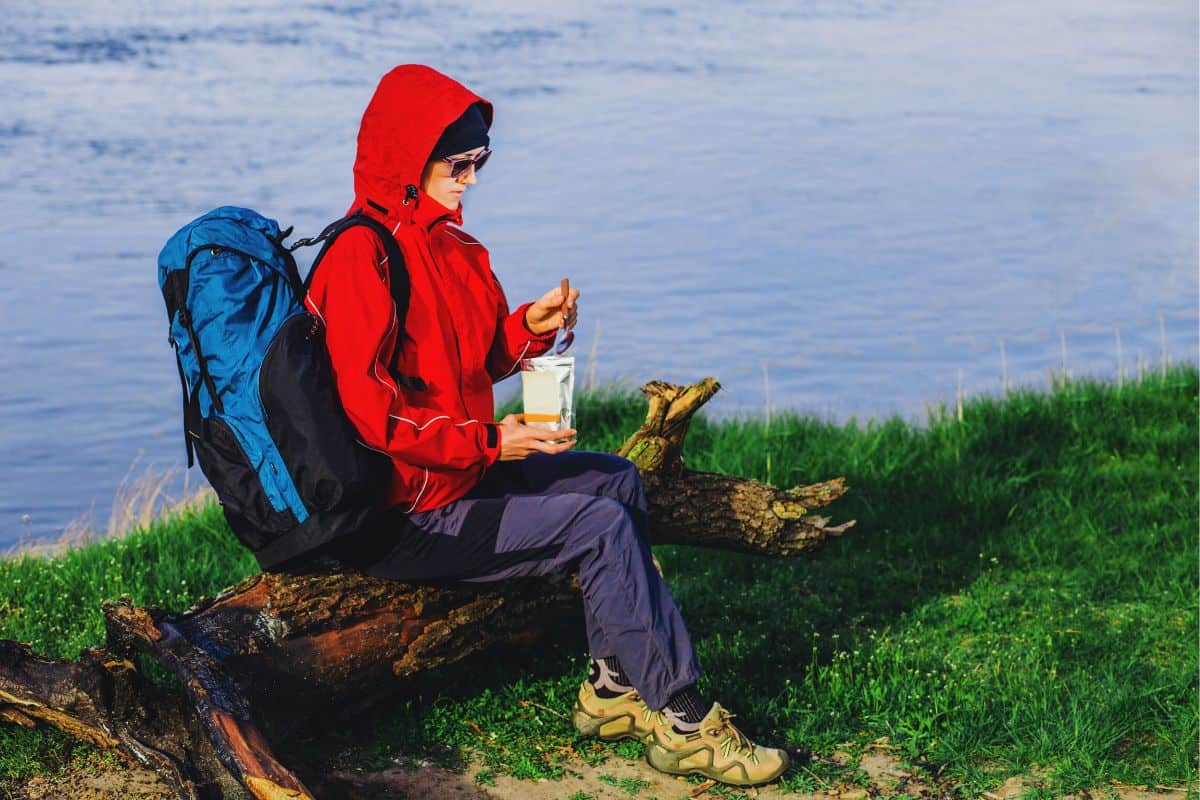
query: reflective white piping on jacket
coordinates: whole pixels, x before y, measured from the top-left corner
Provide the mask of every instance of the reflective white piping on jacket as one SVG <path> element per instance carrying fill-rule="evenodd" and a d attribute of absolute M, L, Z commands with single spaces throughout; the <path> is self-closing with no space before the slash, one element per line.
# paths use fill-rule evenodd
<path fill-rule="evenodd" d="M 316 304 L 312 299 L 311 296 L 305 296 L 305 304 L 321 322 L 324 327 L 328 327 L 324 318 Z"/>
<path fill-rule="evenodd" d="M 461 243 L 470 245 L 483 246 L 480 242 L 472 238 L 466 239 L 461 238 L 455 234 L 460 232 L 468 236 L 465 231 L 461 231 L 448 225 L 446 225 L 444 229 L 446 233 L 450 235 Z"/>
<path fill-rule="evenodd" d="M 423 484 L 412 504 L 404 513 L 411 513 L 416 507 L 428 484 L 429 470 L 428 468 L 424 468 L 424 472 L 425 472 Z"/>
<path fill-rule="evenodd" d="M 415 508 L 427 487 L 429 474 L 428 468 L 424 468 L 425 475 L 422 486 L 412 504 L 404 513 L 411 513 Z M 390 458 L 390 453 L 371 446 L 367 444 L 360 439 L 355 439 L 356 443 L 367 449 L 381 454 Z"/>
<path fill-rule="evenodd" d="M 390 454 L 386 451 L 378 448 L 373 447 L 369 445 L 360 439 L 355 439 L 356 443 L 365 448 L 390 458 Z"/>
<path fill-rule="evenodd" d="M 382 347 L 387 341 L 386 335 L 379 343 L 373 361 L 372 372 L 377 380 L 392 392 L 394 398 L 398 397 L 398 388 L 394 383 L 386 381 L 378 372 L 378 368 L 380 361 Z M 397 327 L 397 320 L 394 308 L 393 308 L 388 332 L 390 334 L 393 328 Z M 394 347 L 398 345 L 394 344 Z"/>
<path fill-rule="evenodd" d="M 526 344 L 521 353 L 508 371 L 498 378 L 497 381 L 502 380 L 512 373 L 523 358 L 529 347 L 532 342 L 527 340 Z"/>
<path fill-rule="evenodd" d="M 396 415 L 388 415 L 390 419 L 394 419 L 412 424 L 418 432 L 423 430 L 435 422 L 443 419 L 449 421 L 449 417 L 445 415 L 440 415 L 429 420 L 423 425 L 419 425 L 413 420 Z M 411 505 L 404 513 L 411 513 L 415 508 L 424 492 L 428 482 L 429 469 L 424 467 L 425 471 L 424 481 L 421 489 Z M 478 420 L 474 419 L 470 419 L 461 423 L 453 423 L 454 426 L 459 427 L 465 426 L 471 424 L 483 424 Z"/>
<path fill-rule="evenodd" d="M 388 337 L 386 336 L 379 342 L 373 363 L 372 372 L 377 380 L 392 392 L 394 398 L 398 398 L 399 394 L 398 386 L 393 382 L 389 382 L 379 375 L 378 370 L 381 350 Z M 398 328 L 398 318 L 393 304 L 390 316 L 390 322 L 388 333 L 391 334 L 393 328 Z M 381 267 L 388 263 L 388 256 L 386 255 L 377 263 Z M 393 349 L 399 346 L 398 331 L 393 341 Z M 397 222 L 396 226 L 392 231 L 393 237 L 401 224 Z"/>
<path fill-rule="evenodd" d="M 449 420 L 451 418 L 447 415 L 440 415 L 429 420 L 425 424 L 421 425 L 410 419 L 395 415 L 389 415 L 389 418 L 409 423 L 415 426 L 417 431 L 421 431 L 436 421 L 443 419 Z M 473 419 L 469 419 L 461 423 L 452 423 L 459 427 L 474 423 L 481 424 L 479 420 Z"/>
<path fill-rule="evenodd" d="M 324 327 L 328 328 L 327 323 L 319 308 L 313 300 L 310 294 L 305 296 L 304 305 L 309 308 L 312 312 L 321 322 Z M 379 266 L 383 266 L 388 261 L 388 257 L 385 255 L 379 262 Z"/>

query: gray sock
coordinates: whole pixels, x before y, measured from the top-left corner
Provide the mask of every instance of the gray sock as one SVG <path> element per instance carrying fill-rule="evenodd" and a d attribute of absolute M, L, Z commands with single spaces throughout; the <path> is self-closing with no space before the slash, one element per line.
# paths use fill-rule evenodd
<path fill-rule="evenodd" d="M 630 691 L 634 688 L 629 679 L 622 669 L 616 656 L 609 656 L 598 659 L 593 656 L 589 670 L 589 681 L 599 697 L 606 698 L 617 697 Z"/>
<path fill-rule="evenodd" d="M 693 684 L 671 696 L 662 712 L 671 723 L 676 732 L 685 734 L 694 732 L 698 730 L 702 721 L 711 707 L 699 694 Z"/>

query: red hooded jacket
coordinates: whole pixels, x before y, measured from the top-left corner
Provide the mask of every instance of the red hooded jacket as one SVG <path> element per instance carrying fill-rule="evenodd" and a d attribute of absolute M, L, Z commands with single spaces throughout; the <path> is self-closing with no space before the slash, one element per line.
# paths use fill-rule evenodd
<path fill-rule="evenodd" d="M 315 275 L 305 304 L 323 321 L 336 384 L 345 410 L 367 446 L 386 453 L 394 464 L 386 503 L 412 512 L 438 508 L 464 496 L 500 454 L 500 432 L 495 423 L 492 384 L 519 371 L 519 359 L 543 354 L 554 340 L 554 331 L 535 336 L 525 324 L 526 302 L 510 314 L 504 292 L 491 269 L 487 249 L 461 229 L 461 204 L 452 212 L 418 188 L 424 166 L 442 132 L 473 103 L 481 102 L 486 124 L 492 125 L 492 105 L 445 75 L 422 65 L 397 66 L 382 78 L 362 118 L 354 169 L 356 198 L 353 206 L 389 226 L 403 254 L 412 285 L 397 371 L 402 375 L 419 377 L 427 386 L 422 391 L 399 385 L 388 370 L 397 342 L 397 323 L 385 251 L 376 234 L 361 225 L 347 230 L 330 248 Z"/>

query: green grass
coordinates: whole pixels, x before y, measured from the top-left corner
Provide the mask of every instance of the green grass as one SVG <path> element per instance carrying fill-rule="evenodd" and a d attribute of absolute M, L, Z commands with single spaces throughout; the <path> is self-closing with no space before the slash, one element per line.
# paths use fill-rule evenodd
<path fill-rule="evenodd" d="M 858 526 L 812 559 L 773 560 L 679 547 L 656 549 L 706 670 L 700 690 L 738 713 L 743 729 L 762 741 L 813 752 L 784 776 L 785 788 L 817 790 L 849 776 L 827 760 L 836 745 L 888 737 L 908 763 L 938 765 L 971 796 L 1011 775 L 1036 771 L 1051 794 L 1072 792 L 1109 782 L 1181 785 L 1197 778 L 1197 588 L 1198 376 L 1190 365 L 1123 386 L 1075 380 L 1045 392 L 1021 391 L 967 403 L 962 422 L 943 412 L 918 427 L 897 419 L 840 425 L 792 415 L 713 422 L 698 417 L 688 437 L 687 466 L 764 479 L 784 487 L 845 475 L 851 491 L 830 510 L 836 521 L 858 518 Z M 504 772 L 522 778 L 559 777 L 566 753 L 592 762 L 641 756 L 638 743 L 602 744 L 576 737 L 565 717 L 586 667 L 579 627 L 558 631 L 534 649 L 495 652 L 424 675 L 377 717 L 312 743 L 314 757 L 377 767 L 407 755 L 462 768 L 471 752 L 482 760 L 481 784 Z M 119 539 L 97 543 L 51 560 L 24 558 L 0 562 L 0 636 L 29 642 L 42 653 L 66 657 L 102 640 L 100 601 L 126 594 L 139 603 L 177 609 L 254 571 L 254 562 L 233 544 L 218 513 L 212 507 Z M 644 402 L 629 392 L 609 391 L 580 399 L 580 448 L 612 451 L 644 418 Z M 0 727 L 0 781 L 56 768 L 78 751 L 61 735 Z"/>
<path fill-rule="evenodd" d="M 651 784 L 647 781 L 627 777 L 619 778 L 611 775 L 603 774 L 599 776 L 598 780 L 608 785 L 619 789 L 625 794 L 631 796 L 639 796 L 642 790 Z"/>

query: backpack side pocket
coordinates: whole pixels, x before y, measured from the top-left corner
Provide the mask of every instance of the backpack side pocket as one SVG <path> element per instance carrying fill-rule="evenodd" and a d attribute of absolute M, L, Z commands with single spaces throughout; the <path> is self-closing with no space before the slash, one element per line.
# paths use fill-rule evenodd
<path fill-rule="evenodd" d="M 337 393 L 322 330 L 316 320 L 307 314 L 297 314 L 282 325 L 263 358 L 258 388 L 269 434 L 274 441 L 302 500 L 312 513 L 337 509 L 354 510 L 370 507 L 377 496 L 380 469 L 371 452 L 357 442 L 358 434 L 346 416 Z"/>
<path fill-rule="evenodd" d="M 220 417 L 210 417 L 202 419 L 201 434 L 193 443 L 202 470 L 217 493 L 232 531 L 241 542 L 253 550 L 257 550 L 296 527 L 298 521 L 289 508 L 279 512 L 274 509 L 263 487 L 258 470 L 262 467 L 262 463 L 254 463 L 228 424 Z"/>

